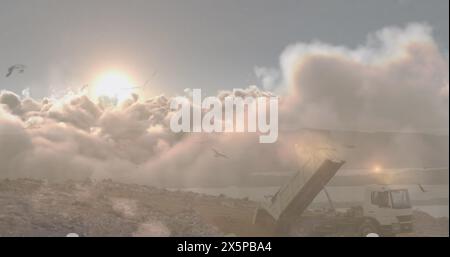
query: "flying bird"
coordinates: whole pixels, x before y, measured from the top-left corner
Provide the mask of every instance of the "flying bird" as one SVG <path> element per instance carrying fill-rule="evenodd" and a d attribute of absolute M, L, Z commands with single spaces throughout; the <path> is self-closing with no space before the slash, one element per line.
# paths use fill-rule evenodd
<path fill-rule="evenodd" d="M 226 155 L 222 153 L 221 153 L 215 149 L 213 147 L 212 150 L 214 153 L 214 157 L 219 158 L 223 158 L 228 159 L 230 158 Z"/>
<path fill-rule="evenodd" d="M 151 78 L 146 80 L 141 86 L 135 86 L 126 88 L 122 88 L 122 90 L 132 90 L 136 89 L 145 88 L 154 77 L 156 77 L 157 73 L 155 70 L 154 72 L 151 77 Z"/>
<path fill-rule="evenodd" d="M 426 190 L 425 190 L 421 184 L 418 184 L 419 187 L 421 191 L 425 193 L 425 192 L 429 192 Z"/>
<path fill-rule="evenodd" d="M 152 75 L 151 78 L 146 80 L 142 87 L 146 87 L 149 82 L 154 79 L 157 75 L 157 71 L 155 70 Z"/>
<path fill-rule="evenodd" d="M 89 88 L 89 84 L 85 84 L 80 88 L 80 92 L 83 92 Z"/>
<path fill-rule="evenodd" d="M 147 85 L 150 81 L 150 79 L 148 79 L 148 81 L 147 79 L 143 85 L 143 87 L 146 87 Z"/>
<path fill-rule="evenodd" d="M 25 69 L 25 65 L 20 64 L 16 64 L 14 65 L 9 67 L 6 76 L 7 77 L 11 76 L 14 71 L 16 70 L 20 73 L 23 73 Z"/>
<path fill-rule="evenodd" d="M 150 79 L 148 80 L 155 78 L 158 74 L 157 70 L 154 70 L 152 74 Z"/>

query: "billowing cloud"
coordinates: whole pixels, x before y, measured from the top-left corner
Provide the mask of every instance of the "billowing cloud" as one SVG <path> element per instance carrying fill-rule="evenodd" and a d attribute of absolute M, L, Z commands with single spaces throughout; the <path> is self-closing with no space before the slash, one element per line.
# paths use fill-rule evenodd
<path fill-rule="evenodd" d="M 284 78 L 283 86 L 287 91 L 285 110 L 287 116 L 284 121 L 291 126 L 295 119 L 300 126 L 327 128 L 377 131 L 381 130 L 400 131 L 407 129 L 415 131 L 436 132 L 448 132 L 448 61 L 440 51 L 431 35 L 431 30 L 427 25 L 411 24 L 404 29 L 398 28 L 386 28 L 368 36 L 366 44 L 355 49 L 315 42 L 310 44 L 300 43 L 288 47 L 281 56 L 281 65 Z"/>
<path fill-rule="evenodd" d="M 30 177 L 56 179 L 112 178 L 132 182 L 160 185 L 174 185 L 217 184 L 242 180 L 242 174 L 265 171 L 295 170 L 297 164 L 293 152 L 294 135 L 280 131 L 279 141 L 274 144 L 258 144 L 258 135 L 242 133 L 206 134 L 196 133 L 188 134 L 172 133 L 169 127 L 170 118 L 173 114 L 170 109 L 170 98 L 164 96 L 142 99 L 137 94 L 116 106 L 101 101 L 97 102 L 82 93 L 70 93 L 63 97 L 38 100 L 20 97 L 10 91 L 0 91 L 0 177 Z M 220 100 L 227 96 L 270 96 L 276 93 L 280 96 L 280 125 L 283 130 L 306 127 L 358 130 L 409 130 L 429 132 L 448 132 L 448 60 L 440 52 L 431 35 L 431 29 L 424 25 L 413 24 L 404 28 L 386 28 L 369 36 L 367 43 L 355 49 L 315 42 L 310 44 L 300 43 L 288 47 L 281 56 L 281 69 L 256 68 L 257 74 L 262 80 L 265 90 L 254 87 L 218 92 Z M 213 147 L 228 155 L 229 159 L 215 157 L 212 151 Z"/>

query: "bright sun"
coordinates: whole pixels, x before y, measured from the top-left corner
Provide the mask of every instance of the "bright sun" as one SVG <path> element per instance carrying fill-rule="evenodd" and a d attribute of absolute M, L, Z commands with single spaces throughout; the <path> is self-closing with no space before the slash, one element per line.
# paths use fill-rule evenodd
<path fill-rule="evenodd" d="M 117 99 L 118 101 L 122 101 L 130 97 L 133 92 L 134 87 L 127 76 L 119 72 L 109 72 L 102 75 L 96 80 L 94 88 L 94 96 L 97 98 L 104 96 L 113 99 Z"/>

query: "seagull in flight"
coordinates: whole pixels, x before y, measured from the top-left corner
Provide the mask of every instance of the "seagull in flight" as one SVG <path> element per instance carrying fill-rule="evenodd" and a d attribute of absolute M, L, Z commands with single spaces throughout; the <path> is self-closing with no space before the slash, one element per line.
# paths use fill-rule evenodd
<path fill-rule="evenodd" d="M 145 88 L 154 77 L 156 77 L 157 73 L 157 71 L 155 70 L 152 75 L 150 79 L 148 79 L 140 86 L 135 86 L 126 88 L 122 88 L 122 90 L 132 90 L 136 89 Z"/>
<path fill-rule="evenodd" d="M 222 153 L 221 153 L 215 149 L 213 147 L 212 150 L 214 153 L 214 157 L 219 158 L 223 158 L 228 159 L 230 158 L 226 155 Z"/>
<path fill-rule="evenodd" d="M 23 73 L 25 69 L 25 65 L 20 64 L 16 64 L 14 65 L 9 67 L 6 76 L 7 77 L 11 76 L 14 71 L 16 70 L 20 73 Z"/>
<path fill-rule="evenodd" d="M 78 91 L 83 92 L 89 88 L 89 84 L 84 84 L 80 89 L 80 90 Z"/>
<path fill-rule="evenodd" d="M 426 190 L 425 190 L 421 184 L 418 184 L 419 187 L 421 191 L 425 193 L 425 192 L 429 192 Z"/>

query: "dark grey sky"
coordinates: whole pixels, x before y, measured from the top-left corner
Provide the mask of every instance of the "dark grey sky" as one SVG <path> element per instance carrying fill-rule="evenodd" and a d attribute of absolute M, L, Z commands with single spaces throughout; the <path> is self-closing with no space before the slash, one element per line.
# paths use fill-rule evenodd
<path fill-rule="evenodd" d="M 300 41 L 308 42 L 317 39 L 328 43 L 344 45 L 351 47 L 364 43 L 367 34 L 387 26 L 403 26 L 410 22 L 425 22 L 433 27 L 435 36 L 442 50 L 448 53 L 449 43 L 449 2 L 445 0 L 422 1 L 418 0 L 367 1 L 355 0 L 326 1 L 274 0 L 229 0 L 225 1 L 211 0 L 69 0 L 0 0 L 0 67 L 5 73 L 8 66 L 15 63 L 22 63 L 28 66 L 26 73 L 9 78 L 0 75 L 0 88 L 18 92 L 29 86 L 33 95 L 37 97 L 48 95 L 51 89 L 61 89 L 67 86 L 75 86 L 90 82 L 97 74 L 112 68 L 123 70 L 139 83 L 143 82 L 156 70 L 159 74 L 153 82 L 153 93 L 176 93 L 187 87 L 197 87 L 205 89 L 211 94 L 220 89 L 246 86 L 257 82 L 254 73 L 254 66 L 277 67 L 279 55 L 287 45 Z"/>

